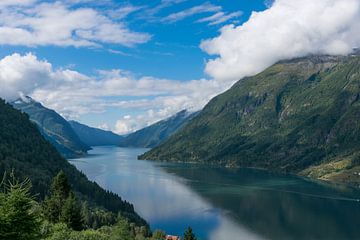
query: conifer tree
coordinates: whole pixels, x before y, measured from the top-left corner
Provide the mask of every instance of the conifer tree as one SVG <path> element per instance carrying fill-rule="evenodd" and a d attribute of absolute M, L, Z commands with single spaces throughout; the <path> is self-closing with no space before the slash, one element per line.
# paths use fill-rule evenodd
<path fill-rule="evenodd" d="M 185 231 L 184 236 L 184 240 L 196 240 L 197 238 L 195 236 L 191 227 L 187 227 L 189 228 Z"/>
<path fill-rule="evenodd" d="M 39 213 L 35 209 L 35 202 L 33 197 L 30 193 L 31 183 L 28 179 L 21 183 L 18 182 L 13 178 L 5 187 L 3 192 L 0 193 L 0 239 L 5 240 L 34 240 L 40 238 L 40 226 Z"/>
<path fill-rule="evenodd" d="M 62 212 L 62 208 L 64 205 L 67 198 L 69 197 L 71 189 L 66 176 L 63 171 L 60 171 L 54 178 L 51 186 L 50 193 L 50 197 L 46 198 L 44 204 L 44 214 L 49 221 L 53 223 L 56 223 L 60 221 L 61 214 Z"/>
<path fill-rule="evenodd" d="M 73 229 L 74 230 L 81 230 L 83 226 L 82 222 L 81 209 L 80 205 L 75 196 L 73 192 L 70 192 L 70 193 L 64 204 L 62 208 L 60 219 L 61 222 L 65 223 L 69 227 Z"/>

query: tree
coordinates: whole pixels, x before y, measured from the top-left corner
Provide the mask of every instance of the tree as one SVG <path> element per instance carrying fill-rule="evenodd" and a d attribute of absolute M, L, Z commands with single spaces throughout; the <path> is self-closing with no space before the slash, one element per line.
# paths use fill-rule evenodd
<path fill-rule="evenodd" d="M 184 240 L 196 240 L 197 238 L 195 236 L 191 227 L 187 227 L 189 228 L 185 231 L 184 236 Z"/>
<path fill-rule="evenodd" d="M 157 240 L 162 240 L 164 239 L 166 235 L 164 231 L 159 230 L 155 230 L 153 233 L 152 238 L 150 239 Z"/>
<path fill-rule="evenodd" d="M 45 199 L 44 206 L 44 214 L 49 221 L 53 223 L 59 223 L 62 212 L 62 208 L 64 205 L 67 198 L 69 197 L 71 189 L 66 176 L 63 171 L 60 171 L 53 179 L 53 180 L 50 191 L 50 197 Z"/>
<path fill-rule="evenodd" d="M 134 240 L 135 236 L 129 223 L 128 220 L 120 217 L 119 218 L 117 222 L 113 227 L 111 237 L 108 239 L 113 240 Z"/>
<path fill-rule="evenodd" d="M 63 206 L 61 212 L 60 221 L 64 223 L 69 227 L 77 231 L 81 230 L 83 228 L 81 212 L 81 208 L 79 203 L 76 198 L 73 192 L 70 192 L 70 193 Z"/>
<path fill-rule="evenodd" d="M 34 240 L 40 238 L 40 225 L 39 214 L 35 208 L 36 203 L 33 197 L 30 193 L 31 183 L 28 179 L 20 183 L 13 178 L 5 187 L 4 191 L 0 193 L 0 239 L 5 240 Z"/>

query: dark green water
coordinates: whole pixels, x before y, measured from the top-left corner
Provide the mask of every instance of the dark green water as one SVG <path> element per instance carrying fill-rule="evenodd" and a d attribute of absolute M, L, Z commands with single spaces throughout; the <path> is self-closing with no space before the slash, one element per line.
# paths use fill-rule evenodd
<path fill-rule="evenodd" d="M 98 147 L 91 151 L 92 156 L 71 161 L 91 179 L 96 181 L 102 186 L 117 193 L 135 205 L 135 209 L 150 223 L 153 229 L 160 228 L 165 230 L 169 233 L 181 235 L 187 226 L 191 225 L 201 239 L 223 240 L 228 239 L 360 239 L 360 191 L 344 187 L 340 187 L 302 179 L 294 176 L 275 174 L 264 171 L 252 169 L 240 169 L 236 170 L 181 164 L 170 164 L 136 160 L 136 156 L 145 151 L 145 149 L 129 149 L 110 147 Z"/>

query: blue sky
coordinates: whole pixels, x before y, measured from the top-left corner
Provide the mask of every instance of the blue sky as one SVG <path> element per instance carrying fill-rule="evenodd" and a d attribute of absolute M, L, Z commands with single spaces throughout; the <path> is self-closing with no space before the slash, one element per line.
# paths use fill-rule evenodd
<path fill-rule="evenodd" d="M 137 77 L 149 76 L 161 79 L 167 79 L 185 81 L 207 77 L 204 71 L 206 60 L 209 56 L 198 47 L 202 40 L 212 38 L 218 35 L 220 27 L 231 23 L 238 24 L 247 20 L 252 12 L 266 9 L 263 0 L 236 1 L 230 0 L 221 1 L 217 0 L 209 1 L 123 1 L 115 0 L 113 1 L 104 1 L 100 4 L 95 1 L 78 1 L 78 3 L 69 3 L 68 9 L 89 8 L 94 9 L 101 14 L 108 15 L 124 14 L 118 19 L 113 15 L 114 22 L 124 23 L 131 31 L 148 34 L 149 40 L 129 46 L 116 43 L 103 43 L 97 47 L 55 46 L 50 42 L 44 45 L 34 46 L 11 45 L 3 44 L 0 49 L 0 58 L 16 53 L 24 54 L 32 52 L 40 60 L 45 60 L 52 64 L 54 69 L 62 68 L 71 69 L 90 76 L 98 76 L 98 70 L 120 69 L 129 72 Z M 106 126 L 113 130 L 118 119 L 127 116 L 140 114 L 145 109 L 126 109 L 107 107 L 100 113 L 89 112 L 75 117 L 80 121 L 93 126 Z M 128 128 L 134 130 L 175 112 L 171 111 L 162 115 L 151 118 L 147 121 L 142 119 L 141 124 Z M 182 17 L 166 20 L 167 17 L 177 13 L 188 11 L 202 5 L 204 9 L 187 14 Z M 114 96 L 109 98 L 127 100 L 137 98 L 126 96 Z M 224 16 L 229 16 L 228 20 L 224 19 L 218 23 L 214 22 Z M 216 14 L 220 17 L 206 20 L 205 18 L 213 16 Z M 24 8 L 33 8 L 32 3 Z M 56 108 L 56 104 L 49 105 Z M 149 99 L 155 96 L 148 96 Z M 40 0 L 36 4 L 41 4 Z M 61 112 L 61 109 L 55 109 Z"/>
<path fill-rule="evenodd" d="M 347 54 L 360 43 L 360 4 L 358 0 L 275 0 L 210 0 L 206 1 L 188 0 L 129 1 L 109 0 L 100 1 L 90 0 L 65 0 L 61 1 L 39 0 L 0 0 L 0 96 L 10 101 L 22 94 L 30 96 L 69 119 L 74 119 L 89 125 L 113 130 L 121 134 L 128 133 L 170 116 L 183 109 L 199 110 L 213 97 L 229 88 L 232 84 L 243 77 L 255 74 L 279 60 L 317 53 L 336 54 Z"/>
<path fill-rule="evenodd" d="M 197 79 L 205 77 L 204 72 L 205 59 L 210 57 L 200 49 L 199 45 L 202 40 L 217 36 L 219 29 L 226 24 L 243 22 L 247 20 L 252 11 L 264 10 L 265 6 L 263 0 L 249 0 L 241 1 L 227 0 L 199 1 L 195 0 L 182 2 L 164 7 L 152 16 L 147 16 L 146 11 L 150 11 L 161 5 L 161 1 L 105 1 L 102 5 L 91 3 L 79 3 L 73 7 L 90 7 L 102 12 L 116 8 L 120 9 L 129 6 L 139 7 L 139 10 L 131 13 L 124 19 L 130 30 L 151 34 L 151 39 L 144 43 L 129 47 L 118 44 L 105 44 L 100 48 L 39 46 L 33 47 L 13 46 L 1 45 L 1 58 L 15 52 L 21 53 L 34 52 L 40 59 L 44 58 L 50 62 L 56 67 L 70 67 L 82 73 L 92 74 L 99 69 L 113 69 L 120 68 L 141 75 L 154 76 L 160 78 L 164 78 L 182 80 Z M 196 23 L 199 19 L 211 16 L 218 11 L 204 12 L 190 16 L 172 23 L 162 22 L 162 19 L 171 14 L 189 9 L 206 3 L 221 7 L 221 11 L 228 14 L 241 11 L 242 15 L 219 24 L 209 26 L 208 22 Z M 117 51 L 122 53 L 115 53 Z"/>

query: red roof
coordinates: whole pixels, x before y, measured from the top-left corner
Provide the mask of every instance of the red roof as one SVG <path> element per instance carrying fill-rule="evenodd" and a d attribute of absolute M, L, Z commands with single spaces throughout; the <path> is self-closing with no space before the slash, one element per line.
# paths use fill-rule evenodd
<path fill-rule="evenodd" d="M 176 236 L 168 235 L 165 237 L 165 240 L 180 240 L 180 237 Z"/>

